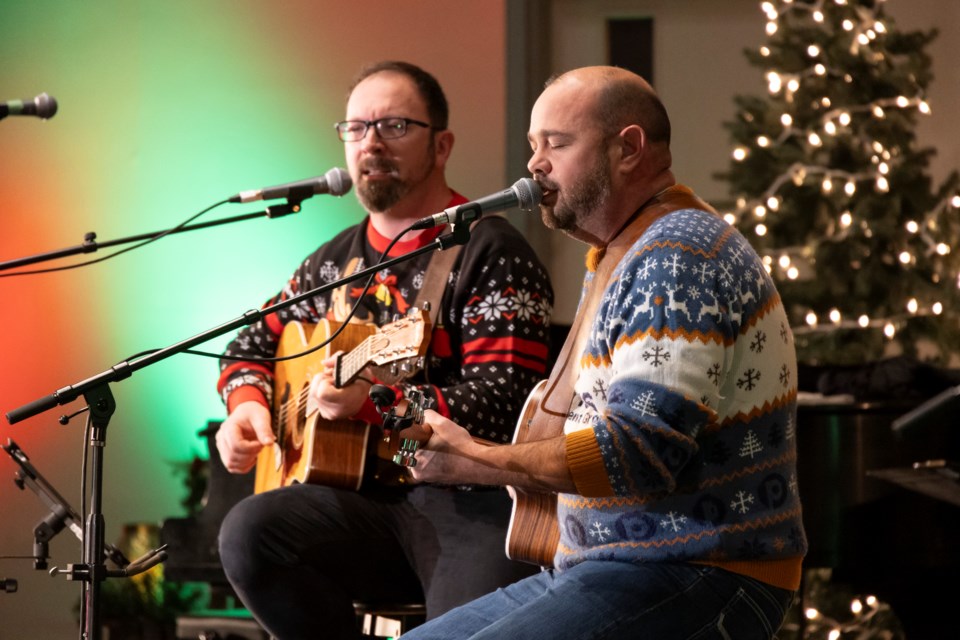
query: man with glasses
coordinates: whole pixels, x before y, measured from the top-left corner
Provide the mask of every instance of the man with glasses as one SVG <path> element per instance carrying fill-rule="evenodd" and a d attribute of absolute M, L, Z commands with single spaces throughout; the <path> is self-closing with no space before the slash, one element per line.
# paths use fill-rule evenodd
<path fill-rule="evenodd" d="M 359 637 L 352 602 L 425 602 L 429 618 L 534 571 L 532 566 L 507 560 L 503 546 L 512 502 L 504 489 L 390 481 L 367 477 L 358 491 L 305 483 L 267 490 L 242 500 L 226 517 L 220 531 L 220 554 L 224 569 L 238 596 L 266 629 L 278 639 Z M 255 467 L 260 450 L 276 442 L 271 423 L 274 365 L 261 359 L 275 356 L 283 327 L 290 322 L 315 323 L 323 319 L 342 320 L 356 303 L 356 319 L 381 326 L 404 314 L 433 281 L 440 290 L 425 370 L 394 386 L 398 396 L 422 393 L 427 406 L 467 427 L 477 439 L 500 444 L 508 443 L 527 394 L 545 374 L 552 292 L 545 270 L 524 238 L 504 218 L 489 216 L 474 224 L 470 239 L 436 280 L 429 274 L 432 251 L 378 272 L 372 285 L 357 281 L 275 313 L 240 331 L 226 349 L 218 387 L 230 414 L 217 432 L 218 451 L 228 471 L 244 474 Z M 348 95 L 345 120 L 335 125 L 359 200 L 368 214 L 362 222 L 343 231 L 306 258 L 283 288 L 267 304 L 314 288 L 375 264 L 392 240 L 418 218 L 468 201 L 446 184 L 445 167 L 454 142 L 444 93 L 434 77 L 414 65 L 389 60 L 363 70 Z M 326 420 L 352 419 L 379 425 L 381 418 L 368 395 L 374 380 L 367 372 L 341 389 L 333 386 L 329 367 L 310 381 L 308 406 Z M 389 253 L 391 258 L 425 245 L 450 229 L 436 228 L 405 234 Z"/>

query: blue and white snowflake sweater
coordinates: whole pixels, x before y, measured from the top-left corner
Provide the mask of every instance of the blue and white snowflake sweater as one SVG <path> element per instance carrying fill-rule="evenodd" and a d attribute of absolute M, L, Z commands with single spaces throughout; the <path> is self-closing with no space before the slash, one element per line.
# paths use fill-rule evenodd
<path fill-rule="evenodd" d="M 781 300 L 761 261 L 744 237 L 713 212 L 686 208 L 664 215 L 651 224 L 621 259 L 607 285 L 583 353 L 575 389 L 577 398 L 565 424 L 568 460 L 580 495 L 561 494 L 557 502 L 561 539 L 553 564 L 562 570 L 586 559 L 633 562 L 695 562 L 720 566 L 782 588 L 798 589 L 802 559 L 807 550 L 796 478 L 796 421 L 797 368 L 793 339 Z M 594 273 L 588 269 L 584 290 Z"/>

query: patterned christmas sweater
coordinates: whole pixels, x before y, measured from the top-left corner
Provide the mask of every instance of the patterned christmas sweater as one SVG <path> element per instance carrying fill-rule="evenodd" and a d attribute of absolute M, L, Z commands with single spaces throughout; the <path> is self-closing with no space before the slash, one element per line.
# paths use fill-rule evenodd
<path fill-rule="evenodd" d="M 453 264 L 434 324 L 424 371 L 394 386 L 399 398 L 413 386 L 424 392 L 425 404 L 468 429 L 474 436 L 503 444 L 511 441 L 517 417 L 532 386 L 545 375 L 548 353 L 549 321 L 554 296 L 546 271 L 523 236 L 505 219 L 491 215 L 477 223 Z M 229 410 L 244 400 L 256 400 L 270 407 L 273 403 L 273 364 L 255 359 L 275 356 L 284 326 L 293 320 L 312 325 L 322 318 L 340 321 L 359 298 L 355 319 L 381 326 L 407 313 L 419 293 L 430 257 L 436 252 L 431 251 L 377 272 L 371 286 L 365 290 L 366 277 L 272 313 L 241 330 L 225 351 L 225 355 L 245 357 L 245 361 L 221 359 L 218 389 Z M 375 264 L 392 239 L 379 235 L 366 218 L 361 224 L 347 228 L 306 258 L 279 293 L 267 300 L 266 307 Z M 414 240 L 398 242 L 390 251 L 391 258 L 424 246 L 449 229 L 439 228 L 424 232 Z M 356 418 L 377 424 L 382 421 L 370 399 Z M 449 206 L 467 202 L 457 193 Z"/>
<path fill-rule="evenodd" d="M 580 495 L 559 494 L 558 511 L 561 537 L 554 563 L 561 570 L 588 559 L 632 562 L 694 562 L 720 566 L 786 589 L 797 589 L 806 547 L 796 475 L 796 412 L 797 370 L 793 339 L 781 300 L 758 255 L 742 235 L 714 213 L 686 208 L 659 217 L 622 257 L 607 285 L 581 358 L 574 405 L 566 420 L 567 456 Z M 594 273 L 588 268 L 584 291 Z"/>

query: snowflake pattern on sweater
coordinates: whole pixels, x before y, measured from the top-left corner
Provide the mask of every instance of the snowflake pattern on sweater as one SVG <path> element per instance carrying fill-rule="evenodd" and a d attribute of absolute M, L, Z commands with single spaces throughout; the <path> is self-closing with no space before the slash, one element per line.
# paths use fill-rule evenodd
<path fill-rule="evenodd" d="M 505 219 L 490 215 L 475 226 L 452 267 L 429 345 L 427 370 L 395 386 L 404 394 L 413 386 L 424 393 L 427 405 L 467 428 L 473 435 L 503 444 L 511 441 L 519 412 L 532 386 L 545 375 L 548 353 L 549 321 L 554 296 L 546 271 L 523 236 Z M 241 330 L 225 351 L 226 355 L 249 357 L 250 361 L 221 360 L 218 389 L 227 404 L 232 393 L 258 392 L 251 398 L 272 405 L 273 364 L 254 360 L 275 355 L 283 327 L 292 320 L 314 324 L 322 318 L 340 319 L 359 298 L 358 318 L 382 326 L 407 311 L 417 298 L 432 251 L 378 272 L 369 287 L 359 280 L 278 311 Z M 365 222 L 346 229 L 309 256 L 278 294 L 266 301 L 265 307 L 336 280 L 376 263 L 390 239 L 381 237 Z M 442 228 L 396 245 L 390 257 L 411 251 L 432 242 Z M 369 401 L 361 416 L 375 423 L 377 414 Z M 466 202 L 460 195 L 451 204 Z"/>
<path fill-rule="evenodd" d="M 589 497 L 561 493 L 557 504 L 561 538 L 554 565 L 562 569 L 585 560 L 617 560 L 631 562 L 696 561 L 735 566 L 745 574 L 744 564 L 803 557 L 807 549 L 797 488 L 795 431 L 797 378 L 795 347 L 781 300 L 760 259 L 742 235 L 715 214 L 694 209 L 670 212 L 654 222 L 619 262 L 606 288 L 585 347 L 576 386 L 576 399 L 565 426 L 567 434 L 591 428 L 600 453 L 598 463 L 609 482 L 609 494 Z"/>

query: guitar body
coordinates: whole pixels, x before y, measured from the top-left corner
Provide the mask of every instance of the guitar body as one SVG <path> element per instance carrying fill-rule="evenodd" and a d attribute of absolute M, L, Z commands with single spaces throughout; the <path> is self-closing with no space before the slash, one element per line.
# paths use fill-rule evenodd
<path fill-rule="evenodd" d="M 339 350 L 347 351 L 375 333 L 375 325 L 347 324 L 339 336 L 316 352 L 303 357 L 277 362 L 275 368 L 274 429 L 277 440 L 273 446 L 260 450 L 256 468 L 255 493 L 289 485 L 295 482 L 319 484 L 345 489 L 358 490 L 363 477 L 371 425 L 355 420 L 323 420 L 315 410 L 310 416 L 306 415 L 306 401 L 310 380 L 322 370 L 322 362 Z M 281 335 L 277 355 L 281 357 L 296 354 L 323 342 L 340 326 L 336 323 L 325 320 L 312 327 L 295 321 L 288 323 Z"/>
<path fill-rule="evenodd" d="M 310 381 L 323 370 L 323 361 L 340 351 L 334 370 L 335 385 L 341 387 L 350 384 L 365 367 L 370 366 L 378 379 L 391 384 L 410 376 L 422 368 L 430 336 L 430 321 L 426 309 L 414 307 L 406 316 L 381 327 L 371 324 L 348 323 L 344 325 L 327 319 L 311 326 L 293 320 L 286 325 L 279 339 L 277 357 L 296 355 L 320 345 L 324 346 L 309 354 L 276 363 L 274 374 L 274 401 L 273 426 L 277 443 L 260 451 L 257 462 L 254 492 L 258 493 L 296 483 L 318 484 L 352 490 L 360 489 L 369 457 L 390 460 L 396 453 L 400 442 L 371 441 L 371 425 L 357 420 L 325 420 L 315 411 L 306 413 Z M 328 344 L 323 344 L 342 326 L 342 331 Z"/>
<path fill-rule="evenodd" d="M 559 525 L 557 517 L 557 495 L 553 493 L 534 492 L 514 487 L 508 487 L 514 501 L 506 541 L 506 554 L 508 558 L 549 568 L 553 566 L 553 559 L 559 543 Z M 515 431 L 513 442 L 518 443 L 540 440 L 557 434 L 545 433 L 544 424 L 550 417 L 540 412 L 540 406 L 546 391 L 547 380 L 542 380 L 532 390 L 525 403 Z"/>

